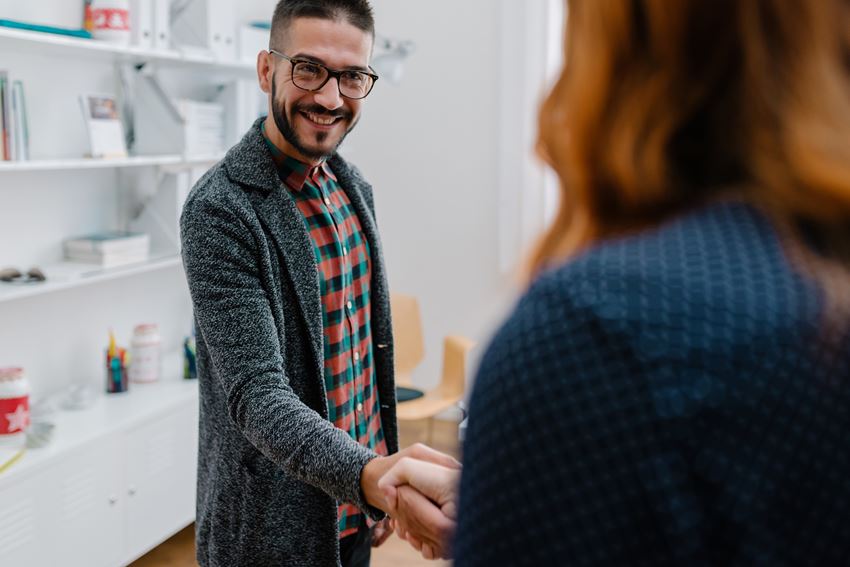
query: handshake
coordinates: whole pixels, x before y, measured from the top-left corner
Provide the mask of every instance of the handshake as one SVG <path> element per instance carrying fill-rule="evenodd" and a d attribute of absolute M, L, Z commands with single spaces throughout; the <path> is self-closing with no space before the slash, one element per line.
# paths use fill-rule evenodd
<path fill-rule="evenodd" d="M 416 444 L 391 456 L 375 458 L 364 467 L 361 476 L 361 487 L 366 500 L 369 504 L 386 512 L 390 518 L 390 527 L 380 526 L 376 531 L 373 545 L 378 546 L 395 530 L 398 535 L 409 543 L 427 559 L 451 558 L 451 541 L 457 521 L 457 488 L 461 471 L 461 464 L 453 458 L 421 444 Z"/>

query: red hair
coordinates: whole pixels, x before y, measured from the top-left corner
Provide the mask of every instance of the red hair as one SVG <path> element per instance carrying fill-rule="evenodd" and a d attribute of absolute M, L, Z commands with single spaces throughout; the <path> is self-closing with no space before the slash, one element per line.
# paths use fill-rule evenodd
<path fill-rule="evenodd" d="M 850 240 L 850 5 L 843 0 L 567 0 L 569 14 L 565 44 L 565 69 L 540 109 L 538 152 L 558 175 L 562 186 L 560 209 L 531 259 L 532 271 L 536 273 L 609 236 L 649 227 L 679 212 L 719 198 L 735 196 L 765 207 L 777 218 L 821 227 L 837 247 Z"/>

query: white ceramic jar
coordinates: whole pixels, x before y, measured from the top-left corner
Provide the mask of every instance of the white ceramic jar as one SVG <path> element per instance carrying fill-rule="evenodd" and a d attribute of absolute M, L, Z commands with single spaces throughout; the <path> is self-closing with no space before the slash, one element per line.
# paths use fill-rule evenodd
<path fill-rule="evenodd" d="M 0 447 L 9 448 L 24 447 L 26 432 L 30 422 L 29 411 L 29 383 L 23 369 L 18 367 L 11 367 L 7 368 L 0 368 Z"/>
<path fill-rule="evenodd" d="M 119 44 L 129 44 L 131 37 L 129 0 L 93 0 L 89 8 L 90 12 L 92 29 L 92 36 L 96 39 Z"/>
<path fill-rule="evenodd" d="M 157 381 L 160 377 L 161 367 L 161 339 L 157 324 L 142 324 L 135 326 L 130 345 L 130 358 L 129 377 L 132 382 L 148 383 Z"/>

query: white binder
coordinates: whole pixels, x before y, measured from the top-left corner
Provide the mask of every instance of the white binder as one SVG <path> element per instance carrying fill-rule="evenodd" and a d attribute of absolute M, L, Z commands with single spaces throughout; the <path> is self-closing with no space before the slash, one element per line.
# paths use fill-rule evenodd
<path fill-rule="evenodd" d="M 154 46 L 154 6 L 151 0 L 131 0 L 130 9 L 131 44 L 138 47 L 151 50 Z"/>
<path fill-rule="evenodd" d="M 172 48 L 171 39 L 171 15 L 170 11 L 171 5 L 171 0 L 148 0 L 148 3 L 153 3 L 153 30 L 154 34 L 153 41 L 153 48 L 159 50 L 168 50 Z M 145 3 L 145 0 L 140 1 Z"/>
<path fill-rule="evenodd" d="M 235 4 L 233 0 L 193 0 L 175 14 L 172 23 L 172 32 L 174 43 L 178 48 L 182 46 L 207 50 L 211 55 L 220 60 L 231 61 L 237 59 L 236 22 Z"/>

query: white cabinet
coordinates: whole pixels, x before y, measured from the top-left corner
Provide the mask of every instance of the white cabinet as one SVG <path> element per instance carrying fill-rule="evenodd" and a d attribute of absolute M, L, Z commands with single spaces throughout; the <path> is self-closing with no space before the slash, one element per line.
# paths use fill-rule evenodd
<path fill-rule="evenodd" d="M 115 448 L 111 440 L 103 440 L 103 446 L 88 448 L 56 466 L 28 477 L 0 486 L 0 565 L 16 565 L 37 567 L 50 565 L 87 566 L 117 565 L 123 552 L 123 501 L 119 498 L 120 482 L 117 457 L 108 453 Z"/>
<path fill-rule="evenodd" d="M 48 448 L 29 450 L 22 459 L 0 477 L 0 566 L 53 567 L 115 567 L 128 564 L 194 520 L 198 408 L 196 383 L 173 378 L 160 384 L 136 385 L 128 394 L 104 398 L 95 408 L 81 412 L 61 412 L 57 419 L 57 438 Z"/>
<path fill-rule="evenodd" d="M 42 487 L 49 486 L 50 475 L 46 472 L 5 485 L 0 484 L 0 565 L 27 566 L 51 565 L 50 545 L 46 545 L 41 535 L 50 531 L 52 501 Z"/>
<path fill-rule="evenodd" d="M 44 534 L 52 534 L 46 546 L 53 559 L 44 565 L 114 566 L 123 558 L 125 533 L 123 526 L 127 499 L 122 498 L 123 479 L 121 473 L 121 434 L 110 434 L 89 444 L 84 448 L 63 459 L 49 470 L 46 479 L 35 489 L 46 492 L 51 505 L 51 512 L 47 522 L 47 530 L 39 535 L 44 546 Z"/>
<path fill-rule="evenodd" d="M 185 407 L 174 413 L 138 428 L 127 435 L 125 447 L 126 485 L 126 529 L 128 561 L 136 558 L 186 525 L 188 518 L 193 518 L 195 509 L 195 487 L 197 448 L 197 413 L 193 407 Z"/>

